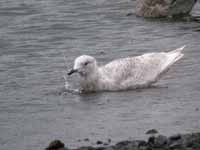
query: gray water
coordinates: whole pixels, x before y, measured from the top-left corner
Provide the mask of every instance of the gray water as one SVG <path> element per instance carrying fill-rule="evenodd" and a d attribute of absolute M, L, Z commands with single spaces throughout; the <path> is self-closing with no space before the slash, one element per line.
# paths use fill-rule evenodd
<path fill-rule="evenodd" d="M 134 1 L 124 0 L 7 0 L 0 0 L 0 7 L 0 125 L 0 150 L 37 150 L 44 149 L 51 140 L 55 139 L 59 139 L 65 142 L 67 146 L 72 148 L 84 145 L 95 145 L 95 140 L 101 140 L 105 141 L 110 137 L 114 143 L 118 141 L 133 138 L 144 138 L 146 130 L 154 128 L 158 129 L 160 133 L 168 135 L 181 132 L 182 133 L 200 131 L 200 44 L 200 24 L 197 22 L 176 22 L 160 20 L 150 20 L 139 18 L 134 15 L 130 16 L 126 16 L 127 13 L 134 11 Z M 186 44 L 185 57 L 175 65 L 172 68 L 164 78 L 158 82 L 158 87 L 140 90 L 123 92 L 106 92 L 81 95 L 63 92 L 64 82 L 63 76 L 66 70 L 72 66 L 74 58 L 82 54 L 88 54 L 96 57 L 98 61 L 104 64 L 116 58 L 142 54 L 148 52 L 158 52 L 166 50 L 171 50 Z M 193 15 L 200 15 L 200 4 L 198 3 L 193 11 Z M 78 141 L 85 138 L 89 138 L 90 142 Z M 70 80 L 75 80 L 76 76 L 70 78 Z"/>

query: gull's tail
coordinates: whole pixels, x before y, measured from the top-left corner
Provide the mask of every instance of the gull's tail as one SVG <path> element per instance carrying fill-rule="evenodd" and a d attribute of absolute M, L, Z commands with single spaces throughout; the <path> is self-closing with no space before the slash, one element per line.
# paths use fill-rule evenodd
<path fill-rule="evenodd" d="M 185 45 L 179 48 L 174 50 L 167 53 L 169 57 L 169 61 L 170 59 L 172 64 L 174 63 L 183 57 L 184 55 L 182 52 L 183 50 L 186 46 Z"/>
<path fill-rule="evenodd" d="M 184 55 L 182 52 L 185 47 L 186 46 L 183 46 L 179 48 L 166 53 L 166 55 L 167 57 L 165 62 L 162 66 L 162 70 L 161 68 L 162 72 L 164 72 L 168 71 L 168 70 L 170 67 L 172 65 L 183 57 Z"/>

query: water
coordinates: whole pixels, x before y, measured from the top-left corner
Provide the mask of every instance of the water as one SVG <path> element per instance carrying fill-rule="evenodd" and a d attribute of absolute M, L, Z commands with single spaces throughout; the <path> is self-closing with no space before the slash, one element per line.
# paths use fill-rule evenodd
<path fill-rule="evenodd" d="M 200 103 L 199 99 L 200 95 L 199 70 L 200 72 L 200 47 L 199 43 L 200 39 L 200 24 L 196 22 L 177 22 L 148 20 L 134 16 L 126 16 L 126 14 L 133 11 L 134 5 L 134 1 L 122 0 L 85 0 L 81 1 L 67 0 L 1 0 L 0 5 L 0 125 L 0 149 L 3 150 L 37 150 L 44 149 L 51 140 L 58 138 L 65 142 L 68 147 L 75 147 L 94 143 L 97 139 L 106 141 L 110 137 L 114 143 L 123 139 L 128 139 L 132 137 L 141 138 L 145 136 L 144 132 L 149 129 L 154 128 L 158 129 L 162 133 L 167 135 L 180 132 L 194 132 L 200 130 L 200 117 L 199 113 Z M 158 84 L 159 88 L 154 88 L 141 90 L 122 92 L 109 92 L 80 95 L 69 93 L 64 93 L 63 89 L 64 85 L 64 81 L 63 76 L 66 70 L 72 66 L 74 58 L 82 54 L 87 54 L 92 55 L 103 64 L 117 58 L 132 55 L 138 55 L 147 52 L 169 50 L 182 46 L 187 45 L 184 59 L 178 62 Z M 198 3 L 193 12 L 194 15 L 200 15 L 200 4 Z M 89 138 L 90 142 L 79 142 L 79 139 Z M 74 75 L 70 80 L 75 79 Z"/>

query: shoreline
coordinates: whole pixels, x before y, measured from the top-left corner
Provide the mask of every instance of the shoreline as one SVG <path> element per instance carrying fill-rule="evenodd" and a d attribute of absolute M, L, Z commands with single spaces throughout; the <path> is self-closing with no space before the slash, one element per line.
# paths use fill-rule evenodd
<path fill-rule="evenodd" d="M 51 142 L 50 143 L 45 149 L 46 150 L 200 150 L 200 132 L 184 134 L 175 134 L 171 136 L 168 137 L 164 135 L 159 134 L 155 129 L 150 130 L 146 132 L 149 136 L 150 137 L 146 140 L 127 140 L 121 141 L 117 143 L 114 145 L 109 145 L 109 143 L 104 143 L 101 141 L 97 141 L 97 145 L 100 145 L 95 147 L 93 146 L 83 146 L 75 149 L 71 149 L 67 148 L 63 142 L 59 140 L 55 140 Z"/>

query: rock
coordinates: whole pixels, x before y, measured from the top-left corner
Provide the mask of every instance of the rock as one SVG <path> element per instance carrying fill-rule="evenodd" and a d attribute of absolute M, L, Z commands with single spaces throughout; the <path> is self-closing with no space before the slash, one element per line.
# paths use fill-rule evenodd
<path fill-rule="evenodd" d="M 80 147 L 76 149 L 70 149 L 71 150 L 200 150 L 200 133 L 193 133 L 191 134 L 178 134 L 171 136 L 168 138 L 165 136 L 164 135 L 152 136 L 149 137 L 148 141 L 140 140 L 135 140 L 129 141 L 127 140 L 119 142 L 116 144 L 112 146 L 108 146 L 111 141 L 109 138 L 108 142 L 103 143 L 102 141 L 97 141 L 97 147 L 88 146 L 86 147 Z M 64 148 L 64 144 L 59 140 L 53 140 L 46 149 L 47 150 L 70 150 L 66 148 Z"/>
<path fill-rule="evenodd" d="M 126 14 L 126 16 L 130 16 L 134 14 L 135 13 L 130 12 Z"/>
<path fill-rule="evenodd" d="M 130 141 L 120 141 L 122 142 L 118 142 L 116 145 L 116 146 L 121 147 L 121 146 L 125 146 L 131 143 Z"/>
<path fill-rule="evenodd" d="M 50 142 L 49 146 L 44 150 L 59 150 L 63 149 L 64 150 L 64 146 L 65 146 L 63 142 L 59 140 L 55 140 L 51 142 Z"/>
<path fill-rule="evenodd" d="M 137 146 L 139 150 L 146 150 L 148 145 L 146 141 L 138 141 L 138 146 Z"/>
<path fill-rule="evenodd" d="M 108 146 L 109 144 L 110 143 L 105 143 L 107 142 L 103 143 L 104 146 Z"/>
<path fill-rule="evenodd" d="M 101 141 L 97 141 L 96 144 L 99 145 L 103 144 L 103 142 Z"/>
<path fill-rule="evenodd" d="M 149 145 L 154 145 L 155 141 L 155 137 L 154 136 L 150 136 L 152 137 L 149 137 L 148 142 Z"/>
<path fill-rule="evenodd" d="M 155 148 L 156 147 L 160 147 L 165 146 L 168 142 L 168 141 L 167 137 L 162 135 L 159 135 L 155 138 L 154 143 Z"/>
<path fill-rule="evenodd" d="M 171 136 L 168 138 L 172 141 L 178 140 L 181 139 L 181 135 L 180 134 L 176 134 L 176 135 Z"/>
<path fill-rule="evenodd" d="M 191 11 L 195 4 L 196 4 L 197 0 L 136 0 L 136 14 L 139 16 L 152 18 L 169 17 L 181 18 L 185 16 L 189 16 Z"/>
<path fill-rule="evenodd" d="M 171 149 L 183 149 L 182 142 L 183 141 L 180 140 L 176 141 L 170 144 L 169 147 Z"/>
<path fill-rule="evenodd" d="M 146 134 L 150 135 L 151 133 L 151 135 L 156 134 L 159 132 L 155 129 L 151 129 L 149 130 L 144 134 Z"/>
<path fill-rule="evenodd" d="M 111 139 L 108 139 L 108 143 L 111 143 Z"/>
<path fill-rule="evenodd" d="M 91 146 L 82 146 L 84 147 L 80 147 L 75 150 L 95 150 L 97 149 Z"/>
<path fill-rule="evenodd" d="M 169 15 L 173 16 L 178 17 L 189 15 L 189 14 L 191 11 L 197 0 L 172 0 L 171 4 L 170 2 L 169 11 Z"/>
<path fill-rule="evenodd" d="M 84 141 L 87 142 L 89 141 L 89 138 L 85 138 Z"/>
<path fill-rule="evenodd" d="M 97 147 L 96 150 L 105 150 L 107 148 L 103 147 Z"/>

